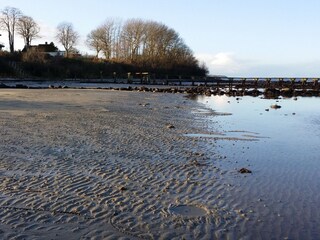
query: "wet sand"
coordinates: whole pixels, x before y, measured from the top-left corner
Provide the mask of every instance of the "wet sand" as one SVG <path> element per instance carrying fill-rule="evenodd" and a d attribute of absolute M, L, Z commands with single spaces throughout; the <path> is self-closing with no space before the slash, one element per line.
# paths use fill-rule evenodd
<path fill-rule="evenodd" d="M 271 179 L 262 186 L 256 186 L 252 189 L 255 174 L 239 174 L 224 156 L 218 154 L 224 141 L 231 145 L 241 140 L 238 133 L 230 139 L 219 139 L 220 135 L 216 134 L 214 138 L 191 136 L 190 134 L 210 135 L 208 115 L 215 115 L 198 102 L 186 99 L 183 94 L 169 94 L 67 89 L 29 90 L 7 89 L 0 91 L 0 124 L 1 128 L 0 155 L 0 239 L 35 239 L 273 239 L 297 239 L 301 237 L 319 236 L 316 229 L 308 229 L 306 233 L 297 231 L 296 220 L 290 223 L 280 215 L 276 215 L 276 207 L 284 204 L 270 202 L 264 194 L 273 183 Z M 310 216 L 319 222 L 319 213 L 309 212 Z M 258 139 L 255 134 L 243 132 L 250 135 L 243 137 Z M 275 217 L 284 221 L 274 222 Z M 242 141 L 246 144 L 252 141 Z"/>
<path fill-rule="evenodd" d="M 219 171 L 211 161 L 216 157 L 214 152 L 204 151 L 204 146 L 198 145 L 198 140 L 182 135 L 189 132 L 196 133 L 202 128 L 201 117 L 191 113 L 198 106 L 196 102 L 185 99 L 184 95 L 124 92 L 95 90 L 14 90 L 0 91 L 0 120 L 1 128 L 0 161 L 0 220 L 0 238 L 35 239 L 78 239 L 82 238 L 107 239 L 181 239 L 210 238 L 221 235 L 221 231 L 228 225 L 229 211 L 216 208 L 219 192 L 223 188 L 218 181 Z"/>

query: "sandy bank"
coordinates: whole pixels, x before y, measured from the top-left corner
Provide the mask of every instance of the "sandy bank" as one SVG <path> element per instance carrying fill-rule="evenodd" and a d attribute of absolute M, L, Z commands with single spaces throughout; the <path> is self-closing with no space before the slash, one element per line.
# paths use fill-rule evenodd
<path fill-rule="evenodd" d="M 200 117 L 191 112 L 198 107 L 195 102 L 185 99 L 183 95 L 87 90 L 13 90 L 0 91 L 0 122 L 1 126 L 0 163 L 1 192 L 0 201 L 0 238 L 61 239 L 97 238 L 152 239 L 210 238 L 222 235 L 221 231 L 227 224 L 228 212 L 217 209 L 215 205 L 219 191 L 215 175 L 219 176 L 219 170 L 210 162 L 216 157 L 213 152 L 205 151 L 197 139 L 184 136 L 185 133 L 196 133 L 204 127 Z"/>

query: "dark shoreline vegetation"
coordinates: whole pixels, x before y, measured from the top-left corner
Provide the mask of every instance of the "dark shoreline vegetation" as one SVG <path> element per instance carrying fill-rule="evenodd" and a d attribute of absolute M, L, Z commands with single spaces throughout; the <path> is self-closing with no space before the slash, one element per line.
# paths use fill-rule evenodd
<path fill-rule="evenodd" d="M 26 54 L 22 52 L 17 52 L 13 54 L 2 52 L 0 52 L 0 77 L 36 78 L 44 78 L 49 80 L 62 79 L 90 79 L 117 78 L 128 78 L 128 73 L 133 77 L 137 76 L 141 73 L 147 73 L 150 77 L 157 78 L 163 78 L 170 77 L 179 78 L 204 77 L 207 73 L 207 69 L 199 67 L 198 62 L 188 63 L 175 63 L 173 62 L 165 64 L 157 63 L 155 68 L 150 64 L 146 63 L 140 64 L 112 61 L 108 61 L 91 57 L 77 57 L 71 58 L 57 57 L 53 57 L 40 53 Z"/>

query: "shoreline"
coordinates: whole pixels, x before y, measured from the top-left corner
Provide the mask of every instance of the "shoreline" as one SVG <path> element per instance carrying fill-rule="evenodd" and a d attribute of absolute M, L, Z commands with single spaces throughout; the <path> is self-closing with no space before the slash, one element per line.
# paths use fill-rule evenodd
<path fill-rule="evenodd" d="M 176 93 L 187 94 L 191 97 L 195 97 L 199 95 L 212 96 L 223 95 L 236 97 L 247 96 L 270 98 L 269 99 L 283 97 L 289 98 L 301 96 L 302 97 L 320 97 L 320 87 L 311 83 L 293 85 L 288 82 L 279 84 L 274 82 L 267 85 L 263 84 L 258 86 L 253 80 L 246 85 L 238 84 L 235 85 L 228 81 L 217 82 L 215 85 L 203 83 L 199 83 L 196 86 L 192 83 L 182 85 L 177 83 L 165 84 L 160 85 L 158 84 L 148 84 L 140 83 L 130 84 L 123 82 L 114 83 L 110 82 L 106 83 L 99 82 L 65 81 L 16 81 L 12 80 L 8 81 L 0 81 L 0 89 L 94 89 L 105 90 L 146 92 L 163 93 Z"/>

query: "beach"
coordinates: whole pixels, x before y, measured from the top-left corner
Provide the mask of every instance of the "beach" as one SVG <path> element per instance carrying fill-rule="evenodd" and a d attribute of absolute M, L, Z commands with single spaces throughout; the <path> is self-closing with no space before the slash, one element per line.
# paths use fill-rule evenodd
<path fill-rule="evenodd" d="M 208 157 L 213 158 L 213 153 L 203 152 L 197 140 L 182 136 L 189 132 L 197 132 L 197 119 L 190 112 L 197 109 L 196 103 L 186 99 L 183 95 L 90 90 L 1 90 L 1 160 L 0 237 L 22 239 L 69 239 L 92 238 L 101 239 L 164 238 L 209 238 L 213 233 L 209 228 L 224 224 L 222 220 L 228 213 L 217 214 L 217 209 L 206 204 L 213 195 L 203 196 L 217 183 L 215 178 L 208 179 L 207 175 L 218 171 L 213 164 L 207 164 Z M 193 215 L 184 217 L 171 211 L 175 207 L 181 205 L 195 206 Z"/>
<path fill-rule="evenodd" d="M 288 203 L 277 202 L 277 196 L 267 196 L 265 191 L 275 186 L 271 179 L 263 185 L 253 185 L 259 177 L 259 165 L 239 158 L 240 153 L 248 145 L 260 139 L 253 133 L 243 139 L 234 136 L 226 139 L 219 136 L 213 139 L 205 137 L 194 137 L 189 134 L 213 134 L 211 127 L 217 114 L 205 105 L 189 99 L 183 94 L 117 91 L 92 89 L 1 89 L 0 94 L 0 122 L 1 126 L 0 163 L 0 238 L 5 239 L 254 239 L 297 239 L 318 237 L 318 228 L 311 229 L 307 227 L 307 232 L 300 231 L 296 225 L 310 218 L 314 219 L 314 227 L 319 221 L 319 213 L 309 212 L 299 221 L 290 221 L 278 212 Z M 242 167 L 253 169 L 253 173 L 241 174 L 238 170 Z M 222 127 L 216 124 L 217 131 Z M 244 162 L 235 164 L 235 160 Z M 318 200 L 319 193 L 315 193 Z"/>

